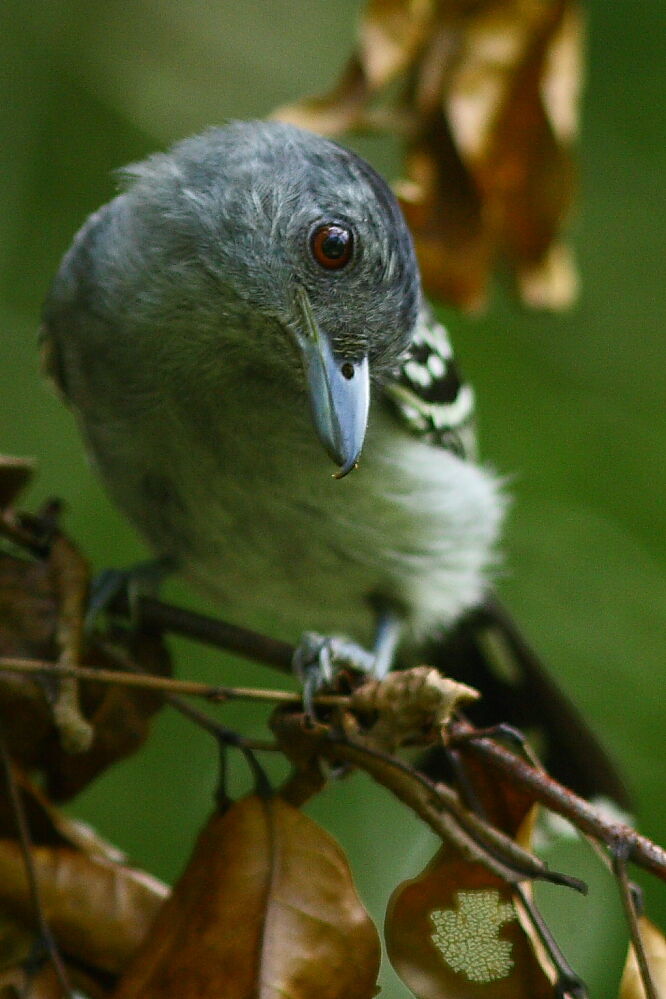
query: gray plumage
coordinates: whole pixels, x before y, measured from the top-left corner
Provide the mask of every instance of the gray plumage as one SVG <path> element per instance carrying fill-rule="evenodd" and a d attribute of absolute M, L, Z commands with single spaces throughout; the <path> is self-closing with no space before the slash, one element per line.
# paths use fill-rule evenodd
<path fill-rule="evenodd" d="M 371 640 L 377 603 L 399 609 L 412 639 L 448 625 L 484 595 L 504 505 L 495 479 L 471 455 L 471 390 L 456 381 L 448 340 L 423 303 L 411 239 L 396 202 L 385 182 L 359 157 L 320 137 L 277 123 L 236 123 L 185 141 L 125 171 L 126 190 L 87 221 L 63 261 L 46 304 L 44 325 L 50 368 L 79 419 L 93 459 L 110 492 L 158 554 L 169 558 L 238 622 L 251 625 L 260 612 L 274 615 L 283 637 L 295 640 L 304 629 L 343 634 L 365 643 Z M 341 267 L 332 256 L 323 268 L 313 255 L 313 231 L 329 223 L 341 226 L 354 242 L 350 264 Z M 359 469 L 336 482 L 326 451 L 347 470 L 365 437 Z M 367 367 L 373 386 L 366 434 L 361 384 Z M 330 398 L 317 395 L 331 380 Z"/>

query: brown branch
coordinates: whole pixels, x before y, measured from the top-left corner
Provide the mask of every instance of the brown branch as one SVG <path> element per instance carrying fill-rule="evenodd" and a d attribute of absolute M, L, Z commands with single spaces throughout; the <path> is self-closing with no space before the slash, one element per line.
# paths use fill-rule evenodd
<path fill-rule="evenodd" d="M 666 882 L 666 851 L 624 823 L 610 820 L 591 804 L 549 776 L 545 771 L 535 768 L 514 753 L 486 737 L 475 738 L 473 727 L 466 722 L 457 722 L 452 725 L 451 738 L 454 743 L 458 735 L 464 742 L 466 747 L 484 760 L 490 767 L 507 775 L 518 785 L 528 790 L 538 802 L 569 820 L 575 827 L 614 848 L 619 844 L 627 844 L 627 858 Z"/>
<path fill-rule="evenodd" d="M 137 611 L 140 624 L 148 629 L 180 635 L 276 668 L 287 673 L 292 673 L 292 662 L 295 649 L 293 645 L 233 624 L 172 605 L 155 598 L 142 596 L 139 600 Z M 113 603 L 110 609 L 127 616 L 130 612 L 126 596 L 121 594 Z"/>

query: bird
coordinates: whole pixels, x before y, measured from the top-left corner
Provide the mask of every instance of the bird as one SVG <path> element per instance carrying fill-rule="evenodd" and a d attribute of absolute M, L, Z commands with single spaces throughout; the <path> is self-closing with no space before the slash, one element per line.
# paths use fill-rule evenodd
<path fill-rule="evenodd" d="M 470 660 L 510 694 L 488 652 L 490 631 L 521 668 L 522 702 L 554 728 L 574 786 L 619 794 L 614 772 L 591 732 L 578 751 L 566 742 L 567 732 L 580 742 L 581 721 L 495 602 L 493 590 L 507 500 L 503 478 L 476 456 L 473 390 L 460 375 L 447 331 L 424 297 L 412 237 L 391 187 L 362 157 L 335 142 L 279 121 L 250 121 L 212 128 L 122 170 L 120 194 L 87 219 L 62 261 L 44 306 L 41 336 L 48 372 L 75 413 L 90 457 L 111 496 L 163 564 L 182 574 L 239 623 L 250 624 L 269 611 L 278 637 L 294 640 L 315 660 L 326 649 L 358 649 L 358 659 L 381 674 L 396 662 L 415 662 L 426 646 L 441 667 Z M 593 756 L 603 776 L 587 774 Z"/>

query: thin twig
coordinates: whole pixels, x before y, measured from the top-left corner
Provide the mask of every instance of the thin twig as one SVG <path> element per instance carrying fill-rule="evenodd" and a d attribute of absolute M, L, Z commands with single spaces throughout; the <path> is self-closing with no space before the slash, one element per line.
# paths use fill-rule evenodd
<path fill-rule="evenodd" d="M 66 996 L 71 998 L 73 994 L 63 962 L 47 921 L 42 904 L 40 891 L 32 858 L 32 843 L 28 823 L 20 793 L 17 786 L 11 759 L 6 744 L 4 732 L 0 726 L 0 756 L 13 815 L 16 822 L 20 847 L 23 858 L 29 893 L 39 935 L 45 947 L 59 984 Z"/>
<path fill-rule="evenodd" d="M 549 959 L 557 974 L 558 995 L 570 996 L 574 999 L 589 999 L 586 986 L 570 965 L 544 918 L 528 888 L 520 884 L 516 884 L 514 891 L 522 906 L 525 916 L 545 950 Z M 446 747 L 460 793 L 465 804 L 485 821 L 489 821 L 488 812 L 466 768 L 460 751 L 450 747 Z M 510 736 L 514 742 L 518 733 L 513 729 Z M 519 743 L 522 752 L 526 744 L 523 737 Z M 487 730 L 486 735 L 498 734 L 497 730 L 493 733 Z M 540 767 L 539 762 L 535 759 L 535 765 Z M 506 736 L 506 731 L 501 731 L 501 735 Z"/>
<path fill-rule="evenodd" d="M 646 999 L 659 999 L 651 973 L 634 903 L 631 884 L 628 877 L 626 864 L 628 851 L 623 842 L 611 850 L 613 870 L 619 885 L 622 902 L 629 927 L 632 944 L 638 967 L 640 977 Z"/>
<path fill-rule="evenodd" d="M 69 676 L 82 680 L 163 692 L 178 695 L 198 696 L 213 702 L 222 702 L 228 700 L 245 700 L 298 705 L 302 700 L 302 695 L 296 692 L 258 688 L 228 687 L 153 675 L 87 667 L 64 667 L 46 661 L 9 657 L 0 657 L 0 672 L 16 672 L 26 674 Z M 340 695 L 316 695 L 315 702 L 322 706 L 346 706 L 350 698 Z"/>
<path fill-rule="evenodd" d="M 280 714 L 273 719 L 273 728 L 287 755 L 294 751 L 299 764 L 309 755 L 319 755 L 334 764 L 348 762 L 364 770 L 422 818 L 443 840 L 451 842 L 467 857 L 483 864 L 504 880 L 513 883 L 527 879 L 541 879 L 585 891 L 585 886 L 577 879 L 549 870 L 543 861 L 524 850 L 502 832 L 490 826 L 463 806 L 457 794 L 446 785 L 434 782 L 405 762 L 368 744 L 336 732 L 323 725 L 304 725 L 300 716 Z"/>
<path fill-rule="evenodd" d="M 268 742 L 264 740 L 253 740 L 242 736 L 234 730 L 222 725 L 204 712 L 191 705 L 183 698 L 168 692 L 165 696 L 166 702 L 175 710 L 199 727 L 208 732 L 221 742 L 229 746 L 236 747 L 242 750 L 249 750 L 276 751 L 279 747 L 273 742 Z"/>
<path fill-rule="evenodd" d="M 471 726 L 465 722 L 455 722 L 452 727 L 452 738 L 455 742 L 457 731 L 462 734 L 467 748 L 479 756 L 493 768 L 509 775 L 516 784 L 529 790 L 534 799 L 567 819 L 578 829 L 614 847 L 619 843 L 627 843 L 628 859 L 661 879 L 666 881 L 666 850 L 651 841 L 626 824 L 610 820 L 591 804 L 555 780 L 543 771 L 534 768 L 514 753 L 491 740 L 484 737 L 474 738 Z"/>

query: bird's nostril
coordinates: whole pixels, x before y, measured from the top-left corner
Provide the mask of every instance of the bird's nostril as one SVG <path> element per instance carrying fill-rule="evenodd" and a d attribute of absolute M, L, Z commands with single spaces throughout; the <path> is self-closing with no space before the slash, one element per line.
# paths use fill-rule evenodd
<path fill-rule="evenodd" d="M 341 373 L 347 380 L 351 380 L 354 376 L 354 368 L 353 364 L 349 362 L 345 362 L 341 367 Z"/>

